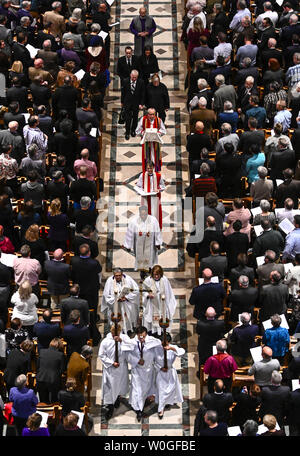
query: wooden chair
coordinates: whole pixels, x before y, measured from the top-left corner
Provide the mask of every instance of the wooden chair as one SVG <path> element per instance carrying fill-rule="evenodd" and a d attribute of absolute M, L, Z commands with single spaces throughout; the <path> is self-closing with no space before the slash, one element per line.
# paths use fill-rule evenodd
<path fill-rule="evenodd" d="M 60 403 L 46 404 L 48 403 L 39 402 L 36 407 L 37 414 L 40 411 L 48 414 L 48 419 L 47 423 L 55 427 L 60 423 L 61 418 L 61 414 L 62 408 L 59 404 Z"/>
<path fill-rule="evenodd" d="M 252 386 L 250 385 L 254 383 L 254 375 L 248 375 L 248 370 L 251 366 L 244 366 L 246 367 L 241 367 L 236 370 L 233 374 L 232 379 L 232 388 L 237 387 L 242 388 L 240 387 L 247 386 Z"/>

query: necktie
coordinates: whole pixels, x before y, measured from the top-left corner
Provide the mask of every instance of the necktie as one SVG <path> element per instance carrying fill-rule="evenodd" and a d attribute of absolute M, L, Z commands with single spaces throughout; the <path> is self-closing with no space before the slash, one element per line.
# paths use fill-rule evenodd
<path fill-rule="evenodd" d="M 133 80 L 131 83 L 131 93 L 133 94 L 135 90 L 135 83 Z"/>
<path fill-rule="evenodd" d="M 138 347 L 140 354 L 140 359 L 143 359 L 143 353 L 144 343 L 142 342 L 138 342 Z"/>
<path fill-rule="evenodd" d="M 127 62 L 128 66 L 131 66 L 131 59 L 129 58 L 128 57 Z"/>

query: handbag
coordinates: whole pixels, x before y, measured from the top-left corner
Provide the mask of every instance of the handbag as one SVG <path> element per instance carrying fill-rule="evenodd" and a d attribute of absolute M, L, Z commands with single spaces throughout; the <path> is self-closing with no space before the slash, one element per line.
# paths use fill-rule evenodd
<path fill-rule="evenodd" d="M 121 124 L 125 124 L 125 108 L 123 107 L 122 106 L 121 111 L 119 115 L 118 124 L 123 125 Z"/>

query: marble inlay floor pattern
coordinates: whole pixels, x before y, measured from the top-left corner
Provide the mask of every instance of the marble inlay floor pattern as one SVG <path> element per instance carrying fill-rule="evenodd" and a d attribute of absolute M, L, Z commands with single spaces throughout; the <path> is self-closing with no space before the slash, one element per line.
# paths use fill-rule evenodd
<path fill-rule="evenodd" d="M 91 413 L 94 419 L 94 425 L 90 435 L 101 436 L 125 435 L 130 436 L 176 436 L 193 435 L 194 416 L 199 406 L 199 382 L 196 376 L 197 366 L 197 337 L 195 333 L 195 321 L 192 316 L 193 310 L 188 301 L 194 282 L 194 262 L 186 255 L 185 248 L 190 226 L 183 224 L 181 208 L 184 191 L 188 184 L 188 170 L 187 153 L 185 147 L 188 130 L 188 115 L 186 109 L 186 95 L 184 89 L 184 81 L 186 74 L 186 52 L 180 40 L 182 14 L 184 10 L 183 4 L 177 0 L 135 2 L 116 0 L 111 8 L 112 22 L 120 21 L 120 25 L 111 32 L 111 82 L 107 95 L 104 116 L 103 144 L 100 175 L 104 181 L 104 191 L 98 204 L 100 211 L 98 226 L 100 232 L 99 243 L 99 259 L 103 268 L 103 284 L 110 275 L 113 267 L 120 266 L 138 281 L 139 275 L 134 270 L 134 257 L 120 248 L 124 241 L 128 218 L 137 213 L 140 199 L 133 189 L 141 170 L 141 148 L 138 138 L 132 138 L 126 142 L 124 136 L 124 126 L 118 124 L 120 108 L 120 85 L 116 71 L 117 59 L 124 51 L 126 45 L 133 45 L 133 36 L 128 30 L 132 17 L 138 14 L 139 7 L 145 5 L 157 24 L 157 29 L 154 35 L 154 49 L 163 77 L 162 82 L 168 87 L 171 107 L 167 114 L 166 123 L 167 134 L 164 138 L 162 174 L 167 184 L 162 196 L 163 226 L 162 234 L 163 246 L 159 254 L 159 261 L 171 283 L 177 302 L 177 306 L 172 333 L 173 342 L 186 349 L 185 357 L 177 360 L 175 365 L 181 382 L 184 402 L 166 411 L 163 421 L 158 419 L 156 406 L 146 408 L 147 417 L 141 423 L 137 422 L 135 414 L 125 400 L 107 424 L 101 409 L 101 393 L 102 365 L 97 356 L 98 348 L 94 348 Z M 100 329 L 102 336 L 108 332 L 108 324 L 104 319 L 104 315 L 100 314 L 101 318 Z M 102 299 L 103 286 L 100 291 L 99 307 Z"/>

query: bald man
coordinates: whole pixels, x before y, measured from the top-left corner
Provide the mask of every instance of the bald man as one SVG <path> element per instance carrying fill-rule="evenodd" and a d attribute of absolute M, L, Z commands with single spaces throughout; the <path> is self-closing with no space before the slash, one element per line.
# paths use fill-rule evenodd
<path fill-rule="evenodd" d="M 219 422 L 223 422 L 228 423 L 230 418 L 230 414 L 229 407 L 231 407 L 233 400 L 232 393 L 224 391 L 224 383 L 221 379 L 217 379 L 214 383 L 214 392 L 205 394 L 203 398 L 203 404 L 207 410 L 215 410 L 218 414 L 218 418 Z"/>
<path fill-rule="evenodd" d="M 223 299 L 225 296 L 225 292 L 222 284 L 218 283 L 213 283 L 211 280 L 212 276 L 212 272 L 209 268 L 205 268 L 202 273 L 203 283 L 197 287 L 193 288 L 189 301 L 191 305 L 195 306 L 194 308 L 193 317 L 197 319 L 204 318 L 207 307 L 213 307 L 216 312 L 216 316 L 219 317 L 223 310 Z"/>
<path fill-rule="evenodd" d="M 44 63 L 42 59 L 38 58 L 34 60 L 34 65 L 33 67 L 29 67 L 28 72 L 29 79 L 32 81 L 36 78 L 34 77 L 39 77 L 44 81 L 46 81 L 50 86 L 54 81 L 54 80 L 52 76 L 49 72 L 44 70 Z"/>
<path fill-rule="evenodd" d="M 89 150 L 85 147 L 81 152 L 81 158 L 76 160 L 74 163 L 74 170 L 78 179 L 80 176 L 80 167 L 84 165 L 87 169 L 87 174 L 86 178 L 91 181 L 95 181 L 94 180 L 97 175 L 97 167 L 95 162 L 90 160 L 89 159 Z"/>
<path fill-rule="evenodd" d="M 191 172 L 191 166 L 193 161 L 200 159 L 200 155 L 201 149 L 205 148 L 209 151 L 212 151 L 213 149 L 212 143 L 209 135 L 204 132 L 204 125 L 202 121 L 196 121 L 194 129 L 194 133 L 188 136 L 187 143 L 186 147 L 189 154 L 189 168 Z"/>
<path fill-rule="evenodd" d="M 195 243 L 189 242 L 187 246 L 187 251 L 190 257 L 195 257 L 195 253 L 198 252 L 200 261 L 203 257 L 208 257 L 210 253 L 210 242 L 214 241 L 218 242 L 222 250 L 224 245 L 224 239 L 223 232 L 216 227 L 216 221 L 213 216 L 209 216 L 206 218 L 206 222 L 203 239 L 200 243 Z M 191 234 L 191 236 L 196 233 L 194 230 Z"/>
<path fill-rule="evenodd" d="M 212 307 L 207 307 L 204 318 L 202 316 L 197 322 L 196 331 L 198 335 L 198 348 L 199 360 L 199 372 L 197 372 L 197 376 L 199 376 L 200 366 L 205 363 L 208 358 L 213 354 L 213 347 L 219 339 L 223 337 L 225 333 L 225 327 L 224 320 L 220 320 L 216 319 L 216 310 Z"/>
<path fill-rule="evenodd" d="M 272 359 L 272 349 L 266 346 L 262 348 L 262 360 L 254 363 L 248 371 L 248 375 L 254 375 L 254 380 L 256 384 L 262 387 L 263 386 L 271 385 L 271 380 L 272 372 L 275 370 L 280 371 L 280 362 L 276 359 Z"/>
<path fill-rule="evenodd" d="M 139 11 L 139 16 L 134 17 L 130 25 L 130 30 L 134 37 L 134 54 L 137 56 L 142 56 L 145 46 L 151 46 L 153 49 L 153 34 L 156 29 L 156 24 L 153 18 L 147 14 L 147 8 L 141 7 Z"/>
<path fill-rule="evenodd" d="M 47 287 L 49 292 L 51 296 L 51 308 L 55 310 L 60 308 L 60 302 L 64 299 L 69 296 L 69 281 L 71 276 L 70 271 L 70 266 L 64 263 L 63 251 L 60 249 L 56 249 L 53 254 L 53 260 L 49 260 L 45 261 L 44 265 L 48 278 L 47 283 Z"/>

